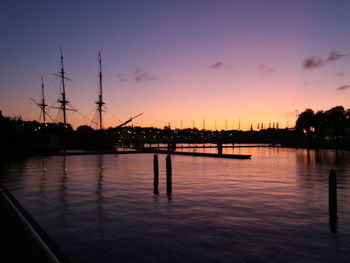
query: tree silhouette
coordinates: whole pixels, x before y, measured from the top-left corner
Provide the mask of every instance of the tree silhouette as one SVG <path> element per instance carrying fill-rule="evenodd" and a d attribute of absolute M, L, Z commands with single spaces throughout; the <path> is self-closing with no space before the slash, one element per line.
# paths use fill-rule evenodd
<path fill-rule="evenodd" d="M 312 126 L 313 128 L 314 115 L 314 111 L 311 109 L 306 109 L 305 111 L 300 114 L 299 115 L 299 116 L 296 123 L 296 129 L 299 133 L 303 133 L 304 131 L 308 134 L 310 133 L 311 129 Z"/>
<path fill-rule="evenodd" d="M 335 140 L 347 138 L 350 138 L 350 109 L 345 110 L 343 106 L 337 106 L 325 111 L 318 111 L 315 115 L 313 109 L 307 109 L 299 115 L 298 119 L 296 123 L 296 129 L 299 134 L 306 133 L 308 138 L 313 137 L 325 139 L 329 139 L 330 138 Z"/>

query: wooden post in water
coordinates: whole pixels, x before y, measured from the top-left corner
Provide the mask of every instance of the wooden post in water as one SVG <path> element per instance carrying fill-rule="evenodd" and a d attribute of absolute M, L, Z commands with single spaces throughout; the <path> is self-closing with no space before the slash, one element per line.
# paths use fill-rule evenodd
<path fill-rule="evenodd" d="M 171 156 L 168 154 L 166 158 L 166 178 L 167 190 L 167 194 L 170 195 L 171 195 L 172 191 L 172 171 Z"/>
<path fill-rule="evenodd" d="M 223 148 L 222 143 L 218 143 L 217 145 L 218 153 L 220 156 L 222 153 Z"/>
<path fill-rule="evenodd" d="M 337 219 L 337 183 L 336 172 L 333 170 L 331 170 L 329 174 L 329 213 L 331 221 Z"/>
<path fill-rule="evenodd" d="M 158 186 L 159 184 L 159 170 L 158 161 L 158 157 L 155 153 L 153 160 L 154 172 L 154 194 L 159 194 Z"/>

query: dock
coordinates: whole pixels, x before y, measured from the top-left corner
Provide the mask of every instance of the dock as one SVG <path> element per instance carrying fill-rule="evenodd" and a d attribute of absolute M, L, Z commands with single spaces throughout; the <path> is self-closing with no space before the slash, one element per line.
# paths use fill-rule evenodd
<path fill-rule="evenodd" d="M 158 150 L 151 150 L 145 152 L 154 153 L 164 154 L 179 155 L 191 156 L 208 157 L 220 158 L 237 159 L 250 159 L 251 157 L 251 155 L 233 154 L 223 154 L 209 153 L 205 153 L 187 152 L 178 152 L 174 151 Z"/>
<path fill-rule="evenodd" d="M 122 155 L 136 154 L 155 153 L 163 154 L 182 155 L 187 156 L 210 157 L 218 158 L 239 159 L 250 159 L 252 155 L 234 154 L 227 154 L 207 153 L 187 152 L 183 152 L 163 150 L 156 148 L 145 148 L 140 150 L 120 151 L 111 150 L 105 151 L 73 151 L 59 152 L 51 153 L 53 152 L 43 153 L 19 154 L 2 156 L 2 158 L 26 157 L 41 156 L 61 156 L 84 155 L 107 154 Z"/>

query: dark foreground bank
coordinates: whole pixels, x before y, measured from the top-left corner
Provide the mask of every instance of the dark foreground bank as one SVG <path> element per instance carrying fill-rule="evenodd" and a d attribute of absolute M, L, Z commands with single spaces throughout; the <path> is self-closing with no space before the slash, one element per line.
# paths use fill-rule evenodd
<path fill-rule="evenodd" d="M 0 185 L 0 208 L 1 214 L 0 218 L 1 244 L 1 262 L 14 262 L 18 263 L 25 262 L 71 262 L 45 232 L 2 185 Z"/>

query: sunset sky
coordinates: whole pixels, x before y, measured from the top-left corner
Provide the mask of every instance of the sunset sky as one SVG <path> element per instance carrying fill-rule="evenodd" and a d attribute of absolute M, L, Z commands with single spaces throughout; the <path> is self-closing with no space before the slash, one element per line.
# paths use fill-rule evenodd
<path fill-rule="evenodd" d="M 134 120 L 133 125 L 162 127 L 170 123 L 173 128 L 180 127 L 182 118 L 183 128 L 195 126 L 202 129 L 205 117 L 205 129 L 214 129 L 216 121 L 218 129 L 229 129 L 237 129 L 240 118 L 241 129 L 247 129 L 260 123 L 279 122 L 279 127 L 294 126 L 296 109 L 300 112 L 308 108 L 322 111 L 338 105 L 350 108 L 350 1 L 295 0 L 291 1 L 235 0 L 113 1 L 32 1 L 2 0 L 0 11 L 0 30 L 1 34 L 0 55 L 0 108 L 5 116 L 20 115 L 26 120 L 38 119 L 40 110 L 29 98 L 40 99 L 41 74 L 43 73 L 47 103 L 51 106 L 57 106 L 61 88 L 59 79 L 55 74 L 60 70 L 59 49 L 62 44 L 66 75 L 73 80 L 67 83 L 67 98 L 80 113 L 68 113 L 68 122 L 75 127 L 85 124 L 91 125 L 95 115 L 98 86 L 98 51 L 102 50 L 104 97 L 106 104 L 104 127 L 114 126 L 141 112 L 145 114 Z M 61 119 L 56 109 L 50 109 L 50 114 L 56 121 Z"/>

